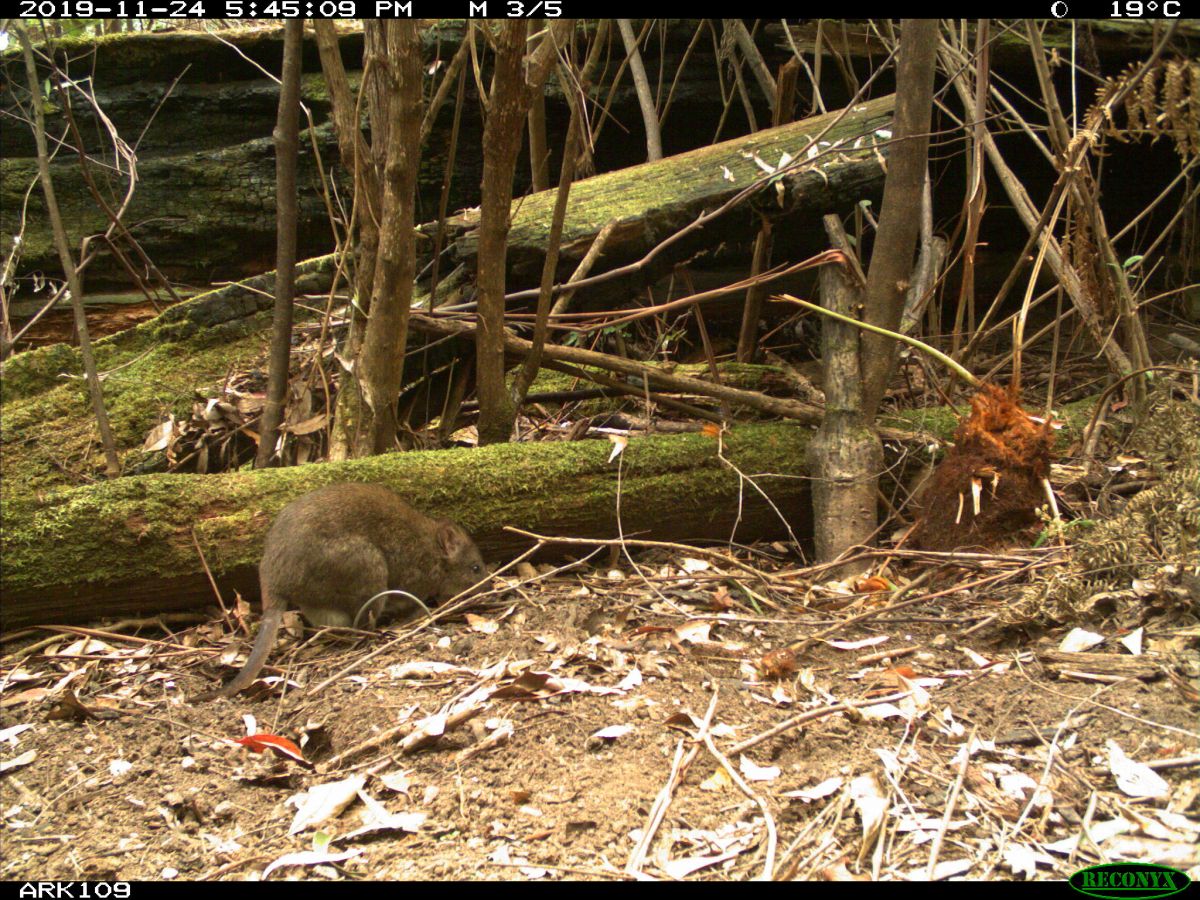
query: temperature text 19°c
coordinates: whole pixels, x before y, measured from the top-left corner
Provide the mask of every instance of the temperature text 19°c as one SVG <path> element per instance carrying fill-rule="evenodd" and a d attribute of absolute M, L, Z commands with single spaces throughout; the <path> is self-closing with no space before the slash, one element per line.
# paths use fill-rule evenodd
<path fill-rule="evenodd" d="M 1168 18 L 1177 18 L 1181 16 L 1181 0 L 1150 0 L 1112 0 L 1111 7 L 1111 18 L 1142 18 L 1153 15 L 1161 10 L 1161 16 Z"/>

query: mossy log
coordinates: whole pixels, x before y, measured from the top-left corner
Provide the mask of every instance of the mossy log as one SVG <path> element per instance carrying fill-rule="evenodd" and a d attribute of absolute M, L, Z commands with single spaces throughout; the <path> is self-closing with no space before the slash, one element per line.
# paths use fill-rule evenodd
<path fill-rule="evenodd" d="M 502 529 L 509 524 L 549 534 L 609 538 L 618 535 L 618 496 L 622 534 L 666 540 L 750 540 L 811 533 L 803 462 L 810 430 L 785 424 L 737 427 L 720 442 L 703 434 L 632 438 L 619 461 L 608 462 L 613 446 L 605 441 L 511 444 L 476 449 L 401 453 L 357 461 L 223 475 L 149 475 L 59 491 L 40 498 L 29 494 L 4 498 L 0 628 L 8 630 L 28 624 L 87 620 L 109 615 L 148 614 L 213 604 L 205 563 L 229 598 L 232 589 L 257 597 L 256 566 L 268 526 L 279 509 L 290 500 L 323 484 L 344 480 L 372 481 L 390 486 L 423 510 L 457 519 L 474 534 L 489 561 L 510 558 L 529 544 Z M 721 453 L 770 497 L 787 522 L 722 458 Z"/>
<path fill-rule="evenodd" d="M 705 213 L 717 208 L 765 174 L 759 162 L 776 168 L 784 158 L 799 158 L 812 138 L 821 137 L 813 163 L 781 178 L 779 185 L 692 233 L 655 262 L 665 268 L 705 247 L 711 248 L 726 240 L 741 241 L 757 232 L 757 216 L 811 215 L 814 223 L 822 212 L 852 204 L 882 188 L 885 135 L 894 112 L 894 95 L 859 104 L 843 117 L 840 111 L 811 118 L 579 181 L 571 187 L 562 239 L 559 275 L 569 275 L 602 228 L 610 221 L 618 222 L 603 247 L 607 269 L 634 261 Z M 508 267 L 513 284 L 536 285 L 541 271 L 557 190 L 547 190 L 516 201 L 508 243 Z M 478 249 L 478 209 L 454 217 L 447 222 L 456 258 L 473 270 Z M 804 244 L 798 227 L 776 235 L 777 256 Z M 658 273 L 653 269 L 644 276 L 651 281 Z"/>
<path fill-rule="evenodd" d="M 222 588 L 257 597 L 256 566 L 268 526 L 281 506 L 307 491 L 335 481 L 368 481 L 387 485 L 425 511 L 458 519 L 472 532 L 489 560 L 504 561 L 529 545 L 503 529 L 507 524 L 550 535 L 609 538 L 620 534 L 664 540 L 752 540 L 812 536 L 811 506 L 805 456 L 813 432 L 797 424 L 739 425 L 720 440 L 700 434 L 633 437 L 617 462 L 610 462 L 611 444 L 600 441 L 517 443 L 469 449 L 396 453 L 364 460 L 218 475 L 147 475 L 51 492 L 9 492 L 0 500 L 2 569 L 0 573 L 0 631 L 40 622 L 82 621 L 110 615 L 155 613 L 198 607 L 213 602 L 205 565 Z M 880 425 L 947 438 L 957 422 L 949 409 L 912 410 L 881 420 Z M 1079 436 L 1095 400 L 1068 405 L 1060 443 Z"/>

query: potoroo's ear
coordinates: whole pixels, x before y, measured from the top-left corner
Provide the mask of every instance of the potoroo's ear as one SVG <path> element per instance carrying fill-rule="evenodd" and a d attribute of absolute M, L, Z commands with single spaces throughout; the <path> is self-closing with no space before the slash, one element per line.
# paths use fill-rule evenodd
<path fill-rule="evenodd" d="M 444 557 L 451 558 L 460 552 L 470 540 L 464 531 L 456 524 L 449 520 L 440 520 L 436 536 L 438 548 Z"/>

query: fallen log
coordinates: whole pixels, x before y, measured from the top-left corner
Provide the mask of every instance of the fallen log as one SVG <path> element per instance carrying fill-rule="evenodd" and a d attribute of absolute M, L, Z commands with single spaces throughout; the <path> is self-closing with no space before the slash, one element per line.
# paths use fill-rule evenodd
<path fill-rule="evenodd" d="M 572 186 L 563 232 L 559 274 L 565 279 L 581 260 L 600 231 L 614 221 L 603 250 L 607 269 L 637 260 L 700 217 L 726 203 L 765 175 L 763 166 L 780 167 L 782 159 L 807 159 L 806 146 L 819 137 L 811 162 L 781 175 L 775 188 L 760 195 L 768 200 L 744 204 L 687 235 L 657 261 L 657 268 L 668 267 L 700 249 L 757 233 L 758 221 L 753 207 L 770 216 L 808 214 L 815 223 L 823 211 L 852 204 L 880 188 L 883 176 L 882 158 L 894 107 L 894 95 L 861 103 L 844 114 L 840 111 L 803 120 L 673 156 L 581 180 Z M 516 201 L 507 246 L 509 284 L 536 285 L 541 272 L 556 191 L 547 190 Z M 473 270 L 478 252 L 478 209 L 448 219 L 447 228 L 456 260 Z M 781 253 L 791 249 L 787 233 L 776 238 Z M 641 280 L 653 281 L 657 273 L 652 266 Z M 580 283 L 585 286 L 604 278 L 603 272 Z M 619 294 L 629 290 L 619 279 L 613 287 Z"/>
<path fill-rule="evenodd" d="M 458 519 L 473 533 L 490 562 L 510 558 L 529 543 L 502 529 L 511 524 L 547 534 L 607 538 L 623 535 L 666 540 L 752 540 L 810 534 L 808 491 L 803 462 L 810 431 L 800 427 L 774 424 L 738 427 L 719 440 L 702 434 L 632 438 L 618 461 L 608 462 L 613 446 L 606 441 L 554 442 L 497 445 L 478 449 L 395 453 L 365 460 L 219 475 L 147 475 L 55 492 L 42 497 L 15 494 L 3 500 L 0 631 L 32 624 L 80 621 L 124 614 L 146 615 L 213 604 L 206 564 L 228 601 L 234 590 L 257 597 L 256 566 L 268 526 L 276 512 L 291 499 L 324 484 L 347 479 L 387 484 L 423 510 Z M 723 446 L 724 457 L 768 494 L 787 522 L 718 453 Z"/>
<path fill-rule="evenodd" d="M 280 508 L 299 495 L 334 481 L 367 481 L 388 485 L 424 511 L 455 518 L 469 528 L 489 561 L 508 560 L 530 544 L 503 528 L 510 525 L 549 535 L 604 538 L 623 536 L 674 541 L 739 541 L 812 537 L 810 476 L 804 462 L 812 431 L 794 423 L 739 425 L 719 439 L 701 433 L 631 438 L 619 461 L 608 461 L 613 447 L 606 441 L 514 443 L 481 448 L 394 453 L 362 460 L 216 475 L 145 475 L 53 492 L 8 492 L 1 499 L 0 632 L 36 623 L 72 622 L 126 614 L 145 615 L 201 607 L 214 602 L 206 566 L 227 600 L 234 589 L 251 598 L 258 595 L 256 567 L 268 526 Z M 881 430 L 948 438 L 958 422 L 951 409 L 915 409 L 880 420 Z M 1080 436 L 1095 398 L 1066 406 L 1060 444 Z"/>

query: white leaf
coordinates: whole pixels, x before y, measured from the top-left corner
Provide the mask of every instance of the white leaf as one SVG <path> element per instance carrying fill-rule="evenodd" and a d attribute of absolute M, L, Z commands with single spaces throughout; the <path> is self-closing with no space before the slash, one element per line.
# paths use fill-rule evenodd
<path fill-rule="evenodd" d="M 787 792 L 783 792 L 782 796 L 801 800 L 807 803 L 815 801 L 831 795 L 841 789 L 845 779 L 839 776 L 833 776 L 810 788 Z"/>
<path fill-rule="evenodd" d="M 1142 650 L 1144 634 L 1144 627 L 1139 627 L 1129 634 L 1119 639 L 1121 644 L 1133 655 L 1138 656 L 1142 655 Z"/>
<path fill-rule="evenodd" d="M 396 831 L 416 833 L 427 819 L 427 814 L 423 812 L 394 813 L 387 810 L 385 806 L 364 792 L 359 790 L 358 796 L 363 802 L 366 808 L 362 814 L 363 826 L 343 836 L 338 840 L 350 840 L 365 834 L 380 831 Z"/>
<path fill-rule="evenodd" d="M 1028 881 L 1036 876 L 1036 867 L 1039 862 L 1048 866 L 1053 865 L 1053 859 L 1044 854 L 1035 851 L 1027 845 L 1010 843 L 1004 847 L 1003 856 L 1005 862 L 1013 873 L 1024 876 Z"/>
<path fill-rule="evenodd" d="M 1130 759 L 1116 742 L 1110 739 L 1106 743 L 1109 767 L 1116 780 L 1118 788 L 1129 796 L 1157 799 L 1165 798 L 1170 795 L 1170 788 L 1167 782 L 1147 766 Z"/>
<path fill-rule="evenodd" d="M 675 635 L 680 641 L 689 642 L 706 642 L 710 640 L 709 634 L 713 623 L 702 619 L 697 619 L 677 625 L 674 630 Z"/>
<path fill-rule="evenodd" d="M 867 774 L 855 778 L 848 788 L 859 814 L 862 824 L 864 852 L 873 846 L 883 824 L 888 802 L 874 774 Z"/>
<path fill-rule="evenodd" d="M 409 770 L 403 770 L 397 772 L 384 774 L 379 776 L 382 784 L 388 789 L 394 792 L 407 795 L 413 786 L 411 776 L 413 771 Z"/>
<path fill-rule="evenodd" d="M 0 730 L 0 742 L 7 742 L 15 746 L 18 742 L 16 739 L 19 734 L 33 727 L 31 723 L 23 723 Z"/>
<path fill-rule="evenodd" d="M 643 677 L 639 669 L 634 668 L 616 686 L 618 690 L 624 691 L 628 691 L 635 687 L 640 686 L 643 682 Z"/>
<path fill-rule="evenodd" d="M 280 857 L 266 867 L 263 872 L 262 879 L 266 880 L 275 869 L 286 866 L 310 866 L 326 864 L 344 861 L 362 854 L 363 850 L 356 849 L 338 853 L 327 853 L 307 851 L 286 854 Z"/>
<path fill-rule="evenodd" d="M 26 766 L 33 762 L 37 755 L 35 750 L 30 750 L 14 758 L 0 762 L 0 773 Z"/>
<path fill-rule="evenodd" d="M 613 740 L 624 736 L 633 731 L 633 726 L 627 725 L 614 725 L 602 729 L 594 733 L 592 737 L 600 739 Z"/>
<path fill-rule="evenodd" d="M 1064 637 L 1059 647 L 1059 651 L 1071 653 L 1083 651 L 1102 643 L 1105 638 L 1101 635 L 1089 632 L 1081 628 L 1075 628 Z"/>
<path fill-rule="evenodd" d="M 292 796 L 287 802 L 298 809 L 289 829 L 289 834 L 296 834 L 305 829 L 317 825 L 334 817 L 352 803 L 365 783 L 365 776 L 353 776 L 346 779 L 312 787 L 306 792 Z"/>
<path fill-rule="evenodd" d="M 611 434 L 607 436 L 614 446 L 608 459 L 609 464 L 623 452 L 627 444 L 627 438 L 623 435 L 613 435 Z"/>
<path fill-rule="evenodd" d="M 827 645 L 836 649 L 845 650 L 855 650 L 880 644 L 889 640 L 889 635 L 880 635 L 857 641 L 824 641 Z"/>
<path fill-rule="evenodd" d="M 781 772 L 780 768 L 776 766 L 761 767 L 756 764 L 743 754 L 739 762 L 739 768 L 743 776 L 749 781 L 772 781 L 778 778 Z"/>

